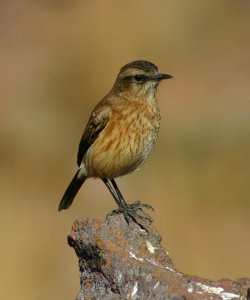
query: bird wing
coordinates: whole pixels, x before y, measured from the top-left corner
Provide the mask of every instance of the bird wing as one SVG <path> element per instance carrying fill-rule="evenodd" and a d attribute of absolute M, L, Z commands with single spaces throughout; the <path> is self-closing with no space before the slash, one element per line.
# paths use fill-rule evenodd
<path fill-rule="evenodd" d="M 80 168 L 80 166 L 83 158 L 85 154 L 89 148 L 94 142 L 101 132 L 106 126 L 108 122 L 109 118 L 110 111 L 109 107 L 103 107 L 103 106 L 99 109 L 95 109 L 91 115 L 80 142 L 78 152 L 77 159 L 77 163 Z"/>

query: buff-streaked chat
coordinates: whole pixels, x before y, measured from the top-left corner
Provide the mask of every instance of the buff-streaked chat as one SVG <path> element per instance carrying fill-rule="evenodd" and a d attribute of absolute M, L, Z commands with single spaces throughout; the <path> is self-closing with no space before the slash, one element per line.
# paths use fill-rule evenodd
<path fill-rule="evenodd" d="M 128 174 L 138 169 L 147 159 L 155 144 L 158 135 L 160 124 L 160 112 L 156 96 L 157 88 L 161 80 L 172 78 L 172 75 L 161 74 L 153 63 L 147 61 L 139 60 L 127 64 L 122 67 L 111 90 L 96 106 L 91 114 L 81 139 L 80 141 L 77 159 L 78 169 L 75 175 L 69 185 L 59 205 L 59 211 L 70 207 L 77 193 L 85 180 L 91 177 L 102 179 L 114 198 L 118 206 L 119 210 L 124 216 L 128 224 L 131 219 L 140 225 L 137 219 L 142 217 L 138 212 L 142 206 L 149 206 L 138 203 L 127 204 L 117 186 L 115 178 Z"/>

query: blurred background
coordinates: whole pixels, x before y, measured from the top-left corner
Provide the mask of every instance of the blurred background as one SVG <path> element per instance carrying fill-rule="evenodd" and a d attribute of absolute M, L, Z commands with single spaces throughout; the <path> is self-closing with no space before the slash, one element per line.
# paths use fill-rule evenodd
<path fill-rule="evenodd" d="M 57 208 L 62 195 L 76 170 L 76 158 L 79 141 L 89 115 L 94 106 L 110 89 L 121 66 L 133 60 L 146 59 L 156 64 L 161 72 L 173 75 L 174 79 L 162 82 L 158 94 L 162 117 L 161 131 L 156 147 L 150 158 L 140 171 L 117 180 L 120 188 L 128 202 L 139 200 L 153 205 L 155 224 L 162 235 L 164 247 L 169 251 L 177 268 L 183 272 L 213 279 L 250 277 L 250 198 L 250 37 L 250 1 L 217 0 L 201 1 L 197 0 L 117 1 L 85 1 L 14 0 L 0 2 L 0 180 L 1 189 L 0 206 L 1 246 L 0 299 L 14 298 L 23 299 L 74 299 L 79 287 L 79 278 L 77 260 L 73 250 L 67 245 L 66 238 L 75 219 L 81 217 L 104 218 L 109 211 L 116 208 L 116 204 L 102 182 L 98 180 L 88 180 L 83 186 L 70 210 L 58 212 Z"/>

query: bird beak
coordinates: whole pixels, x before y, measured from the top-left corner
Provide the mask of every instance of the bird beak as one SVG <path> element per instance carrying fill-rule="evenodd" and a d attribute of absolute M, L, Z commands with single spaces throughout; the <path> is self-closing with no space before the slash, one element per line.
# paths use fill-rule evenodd
<path fill-rule="evenodd" d="M 158 80 L 169 79 L 173 78 L 173 76 L 166 74 L 160 74 L 156 76 L 157 81 Z"/>
<path fill-rule="evenodd" d="M 166 74 L 159 74 L 151 78 L 151 80 L 155 81 L 159 81 L 158 82 L 165 79 L 169 79 L 173 78 L 173 76 Z"/>

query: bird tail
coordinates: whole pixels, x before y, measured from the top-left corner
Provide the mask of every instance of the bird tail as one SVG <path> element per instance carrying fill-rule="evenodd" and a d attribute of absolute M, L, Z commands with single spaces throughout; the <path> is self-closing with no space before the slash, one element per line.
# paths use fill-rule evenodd
<path fill-rule="evenodd" d="M 61 201 L 60 202 L 58 209 L 60 211 L 63 209 L 68 209 L 71 205 L 77 193 L 82 185 L 86 179 L 87 178 L 79 179 L 77 177 L 79 171 L 79 169 L 73 178 L 63 196 Z"/>

